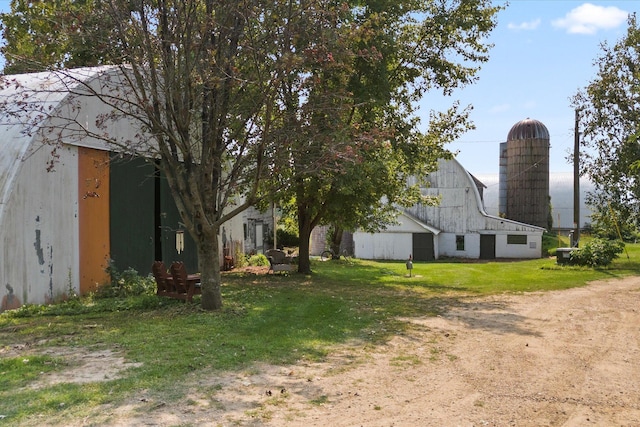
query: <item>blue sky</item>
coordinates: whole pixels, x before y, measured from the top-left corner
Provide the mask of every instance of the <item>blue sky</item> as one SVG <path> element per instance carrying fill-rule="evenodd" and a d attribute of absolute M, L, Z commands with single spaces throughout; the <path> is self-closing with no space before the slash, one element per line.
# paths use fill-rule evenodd
<path fill-rule="evenodd" d="M 426 119 L 429 109 L 446 109 L 453 100 L 458 99 L 462 105 L 473 105 L 472 119 L 477 129 L 467 133 L 457 142 L 447 147 L 454 151 L 459 151 L 458 159 L 466 169 L 475 174 L 498 173 L 498 144 L 505 141 L 508 131 L 517 122 L 528 117 L 542 121 L 549 130 L 551 139 L 550 168 L 551 172 L 570 172 L 573 167 L 564 160 L 573 149 L 574 113 L 570 106 L 569 98 L 595 78 L 597 70 L 593 63 L 601 53 L 600 44 L 605 41 L 611 45 L 626 34 L 628 14 L 640 10 L 640 1 L 598 1 L 512 0 L 505 10 L 500 12 L 497 26 L 489 40 L 495 45 L 490 54 L 490 61 L 482 66 L 479 82 L 454 93 L 451 98 L 444 99 L 436 94 L 429 94 L 420 105 Z M 10 0 L 0 0 L 0 11 L 9 11 Z M 502 0 L 494 4 L 505 4 Z"/>
<path fill-rule="evenodd" d="M 551 139 L 550 172 L 570 172 L 574 167 L 566 161 L 567 153 L 573 152 L 575 112 L 571 109 L 569 98 L 596 77 L 597 69 L 593 64 L 601 53 L 600 43 L 606 41 L 610 46 L 626 35 L 628 14 L 640 10 L 640 1 L 572 1 L 512 0 L 509 6 L 498 15 L 498 24 L 489 40 L 495 45 L 490 54 L 490 61 L 482 66 L 479 82 L 455 93 L 452 99 L 441 100 L 431 95 L 421 104 L 421 108 L 442 108 L 453 99 L 459 99 L 462 105 L 473 104 L 471 117 L 477 129 L 466 134 L 448 148 L 454 151 L 459 149 L 458 159 L 465 168 L 474 174 L 498 173 L 499 142 L 504 142 L 511 127 L 520 120 L 527 118 L 537 119 L 548 127 Z"/>

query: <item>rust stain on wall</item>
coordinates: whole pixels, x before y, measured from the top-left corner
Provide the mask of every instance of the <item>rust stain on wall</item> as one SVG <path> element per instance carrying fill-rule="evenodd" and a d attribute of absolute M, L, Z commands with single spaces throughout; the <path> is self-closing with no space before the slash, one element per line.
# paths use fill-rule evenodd
<path fill-rule="evenodd" d="M 9 310 L 16 309 L 22 306 L 21 302 L 17 296 L 15 296 L 14 291 L 11 285 L 7 284 L 6 287 L 7 291 L 7 295 L 4 296 L 0 305 L 0 313 Z"/>

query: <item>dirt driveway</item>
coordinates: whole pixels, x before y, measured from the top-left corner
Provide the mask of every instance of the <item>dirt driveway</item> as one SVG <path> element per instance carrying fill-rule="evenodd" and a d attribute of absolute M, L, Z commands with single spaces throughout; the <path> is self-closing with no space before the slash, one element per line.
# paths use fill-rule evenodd
<path fill-rule="evenodd" d="M 410 332 L 396 337 L 383 347 L 365 348 L 357 344 L 340 348 L 322 363 L 302 363 L 286 367 L 258 366 L 248 371 L 213 377 L 202 375 L 188 380 L 193 391 L 188 404 L 176 406 L 143 395 L 129 405 L 117 408 L 104 408 L 105 425 L 286 426 L 640 426 L 640 276 L 621 280 L 594 283 L 584 288 L 553 292 L 469 299 L 436 318 L 410 319 L 415 325 Z M 76 425 L 95 425 L 96 420 L 85 420 Z"/>

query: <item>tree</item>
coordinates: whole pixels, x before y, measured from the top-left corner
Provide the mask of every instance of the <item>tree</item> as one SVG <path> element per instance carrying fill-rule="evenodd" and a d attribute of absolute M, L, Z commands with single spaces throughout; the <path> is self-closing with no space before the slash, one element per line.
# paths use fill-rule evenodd
<path fill-rule="evenodd" d="M 609 218 L 614 211 L 619 221 L 637 229 L 640 223 L 640 143 L 640 31 L 635 14 L 629 16 L 627 34 L 612 47 L 605 43 L 601 45 L 602 55 L 593 62 L 598 66 L 597 76 L 587 87 L 576 94 L 572 101 L 574 107 L 579 111 L 582 134 L 580 159 L 581 163 L 581 174 L 590 177 L 596 189 L 587 196 L 587 202 L 592 205 L 597 212 L 596 218 Z"/>
<path fill-rule="evenodd" d="M 48 69 L 73 68 L 81 66 L 91 66 L 109 63 L 108 44 L 104 42 L 108 37 L 111 27 L 110 16 L 95 12 L 102 9 L 103 0 L 11 0 L 11 13 L 0 13 L 1 29 L 6 45 L 0 50 L 5 58 L 4 74 L 16 74 L 43 71 Z"/>
<path fill-rule="evenodd" d="M 108 58 L 119 71 L 118 76 L 105 72 L 105 79 L 97 87 L 89 85 L 74 71 L 60 71 L 62 86 L 79 100 L 87 96 L 96 97 L 110 109 L 110 113 L 99 118 L 96 131 L 78 121 L 47 133 L 53 145 L 64 140 L 71 128 L 102 139 L 123 153 L 146 157 L 153 161 L 166 177 L 183 222 L 196 243 L 202 282 L 202 304 L 205 309 L 216 309 L 222 306 L 218 241 L 218 233 L 222 224 L 262 198 L 273 186 L 263 184 L 268 173 L 291 186 L 284 178 L 292 177 L 291 149 L 304 153 L 307 169 L 339 172 L 342 160 L 354 162 L 352 145 L 359 140 L 351 123 L 342 119 L 350 109 L 344 80 L 352 66 L 348 22 L 351 10 L 342 4 L 324 0 L 297 2 L 250 1 L 230 3 L 218 0 L 103 0 L 97 21 L 110 23 L 109 31 L 95 31 L 93 26 L 83 32 L 82 21 L 78 21 L 78 34 L 101 48 L 99 57 Z M 134 122 L 140 131 L 136 140 L 119 140 L 113 126 L 122 120 Z M 42 55 L 42 68 L 66 67 L 68 63 L 55 60 L 58 55 Z M 8 49 L 28 57 L 33 51 L 24 43 Z M 36 104 L 18 101 L 12 104 L 24 109 Z M 78 47 L 74 44 L 69 44 L 66 59 Z M 30 117 L 55 113 L 41 109 Z M 56 17 L 60 11 L 55 9 L 44 14 Z M 56 19 L 43 20 L 56 26 Z"/>
<path fill-rule="evenodd" d="M 354 1 L 346 8 L 336 7 L 333 19 L 341 21 L 340 25 L 319 25 L 309 22 L 305 24 L 306 32 L 317 40 L 330 29 L 337 37 L 320 49 L 309 50 L 309 41 L 299 36 L 288 38 L 287 55 L 299 56 L 297 67 L 289 70 L 289 78 L 280 80 L 279 94 L 286 109 L 285 120 L 279 124 L 291 167 L 279 172 L 278 197 L 286 203 L 294 200 L 300 235 L 299 272 L 310 273 L 309 239 L 314 226 L 331 223 L 336 236 L 340 236 L 343 229 L 363 228 L 373 231 L 393 221 L 398 206 L 410 206 L 420 199 L 418 186 L 406 186 L 410 176 L 422 176 L 435 169 L 437 159 L 449 155 L 442 146 L 469 128 L 468 109 L 460 110 L 456 103 L 446 112 L 431 114 L 427 133 L 418 132 L 414 103 L 431 90 L 438 89 L 448 96 L 454 88 L 474 82 L 479 63 L 486 61 L 489 47 L 484 40 L 495 24 L 494 18 L 499 8 L 492 6 L 490 1 L 423 1 Z M 333 105 L 334 109 L 318 108 L 319 105 Z"/>
<path fill-rule="evenodd" d="M 112 112 L 100 118 L 91 136 L 101 138 L 124 153 L 147 157 L 153 161 L 166 177 L 183 222 L 196 243 L 202 286 L 202 306 L 206 309 L 218 309 L 222 305 L 218 236 L 221 225 L 256 201 L 259 184 L 267 172 L 265 158 L 273 143 L 270 131 L 271 123 L 277 116 L 275 93 L 283 59 L 277 56 L 281 16 L 280 3 L 232 2 L 213 0 L 111 0 L 102 4 L 101 12 L 113 25 L 106 39 L 91 40 L 95 43 L 106 43 L 108 53 L 119 71 L 118 77 L 100 82 L 98 87 L 84 85 L 75 71 L 60 71 L 67 90 L 72 90 L 77 99 L 86 96 L 98 97 Z M 112 126 L 122 120 L 134 122 L 140 131 L 136 140 L 119 140 Z M 51 143 L 62 141 L 66 135 L 61 131 L 50 135 Z M 75 122 L 76 127 L 91 133 L 83 123 Z M 32 103 L 14 102 L 20 108 L 27 108 Z M 54 114 L 42 109 L 35 114 Z"/>
<path fill-rule="evenodd" d="M 124 152 L 152 157 L 166 177 L 182 218 L 196 244 L 202 278 L 204 309 L 216 309 L 222 305 L 217 237 L 221 224 L 260 199 L 294 200 L 301 230 L 301 272 L 309 271 L 308 247 L 310 232 L 317 223 L 342 218 L 341 225 L 364 224 L 372 227 L 390 220 L 394 204 L 415 201 L 419 195 L 416 188 L 406 189 L 406 177 L 430 170 L 436 158 L 444 153 L 442 145 L 467 127 L 467 110 L 459 112 L 456 106 L 442 114 L 433 113 L 428 133 L 418 133 L 412 104 L 425 93 L 436 88 L 449 95 L 453 88 L 473 82 L 477 64 L 487 59 L 483 38 L 493 27 L 496 10 L 488 0 L 411 2 L 373 1 L 346 3 L 328 0 L 227 2 L 220 0 L 101 0 L 97 22 L 108 22 L 109 29 L 79 26 L 77 34 L 99 47 L 100 59 L 117 65 L 122 78 L 116 82 L 126 95 L 92 92 L 114 111 L 98 123 L 102 133 L 93 136 L 104 138 Z M 123 119 L 135 121 L 141 128 L 139 141 L 119 141 L 109 137 L 109 123 Z M 68 67 L 67 62 L 47 61 L 52 55 L 42 57 L 43 66 Z M 24 44 L 13 51 L 18 56 L 29 57 L 30 47 Z"/>

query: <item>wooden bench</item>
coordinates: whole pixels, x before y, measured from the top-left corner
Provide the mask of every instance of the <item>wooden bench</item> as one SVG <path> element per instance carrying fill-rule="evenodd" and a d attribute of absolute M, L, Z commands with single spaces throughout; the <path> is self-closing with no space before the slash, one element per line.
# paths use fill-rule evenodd
<path fill-rule="evenodd" d="M 293 267 L 292 262 L 292 258 L 288 256 L 281 250 L 271 249 L 266 251 L 265 255 L 269 261 L 270 265 L 269 271 L 274 273 L 283 271 L 285 272 L 292 271 Z"/>
<path fill-rule="evenodd" d="M 164 296 L 191 302 L 194 295 L 201 294 L 200 275 L 196 274 L 187 274 L 186 268 L 182 262 L 173 262 L 170 269 L 170 275 L 162 261 L 155 261 L 152 266 L 152 272 L 157 284 L 157 295 Z"/>

